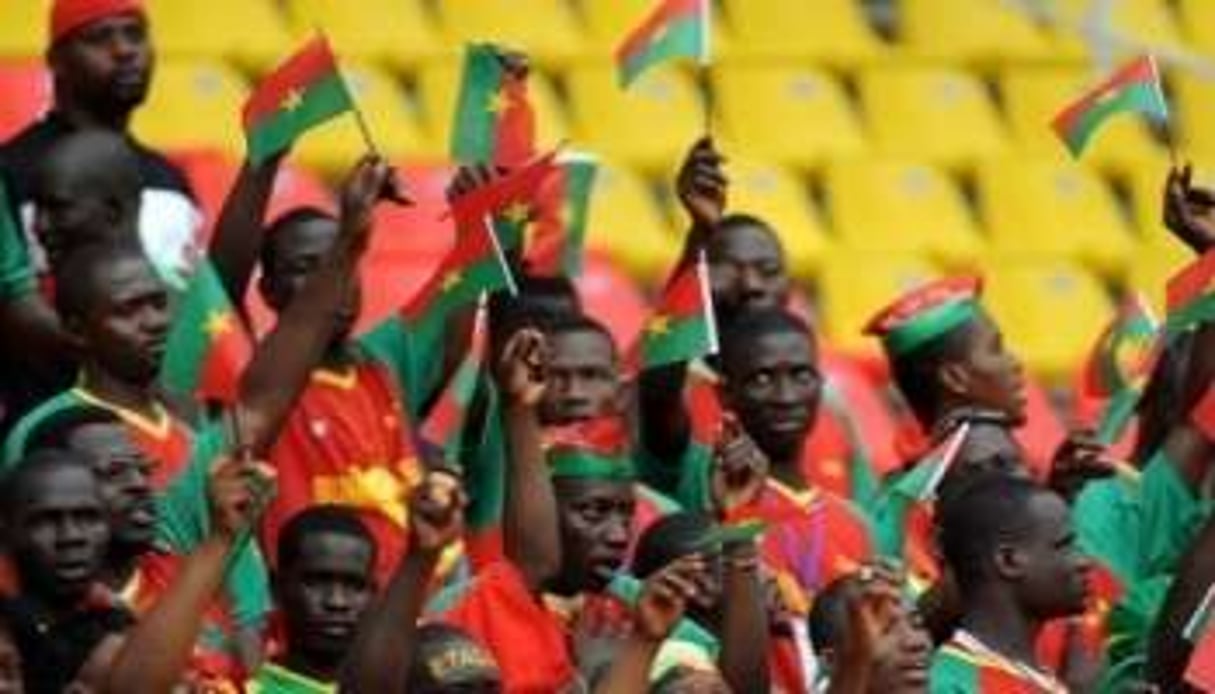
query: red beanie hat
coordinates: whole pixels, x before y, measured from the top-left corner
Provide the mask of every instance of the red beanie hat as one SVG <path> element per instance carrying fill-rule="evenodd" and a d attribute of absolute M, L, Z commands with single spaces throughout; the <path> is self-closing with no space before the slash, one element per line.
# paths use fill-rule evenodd
<path fill-rule="evenodd" d="M 95 21 L 116 15 L 131 13 L 144 14 L 144 6 L 142 0 L 54 0 L 51 12 L 50 29 L 50 42 L 53 44 L 75 30 Z"/>

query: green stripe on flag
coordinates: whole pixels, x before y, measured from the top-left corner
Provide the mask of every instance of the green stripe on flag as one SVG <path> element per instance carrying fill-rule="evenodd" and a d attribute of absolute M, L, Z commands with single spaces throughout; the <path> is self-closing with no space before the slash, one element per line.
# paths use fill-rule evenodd
<path fill-rule="evenodd" d="M 1093 107 L 1082 113 L 1066 133 L 1065 140 L 1070 151 L 1077 156 L 1083 151 L 1099 127 L 1109 118 L 1122 112 L 1139 112 L 1159 118 L 1166 118 L 1167 109 L 1155 84 L 1149 83 L 1136 83 L 1106 100 L 1096 103 Z"/>
<path fill-rule="evenodd" d="M 666 327 L 664 333 L 656 334 L 648 326 L 643 348 L 643 360 L 648 369 L 672 363 L 688 361 L 708 353 L 710 340 L 708 325 L 702 314 L 681 320 L 673 320 Z"/>
<path fill-rule="evenodd" d="M 652 38 L 645 48 L 623 57 L 620 66 L 620 84 L 626 87 L 634 81 L 639 74 L 658 62 L 681 57 L 698 58 L 704 45 L 703 23 L 698 16 L 692 15 L 670 23 L 661 33 Z"/>
<path fill-rule="evenodd" d="M 457 101 L 452 127 L 450 148 L 452 159 L 466 164 L 490 162 L 494 151 L 496 134 L 495 124 L 499 110 L 506 105 L 495 103 L 502 85 L 504 72 L 496 51 L 492 46 L 485 44 L 472 44 L 466 48 L 461 86 Z"/>
<path fill-rule="evenodd" d="M 575 277 L 581 274 L 584 256 L 585 236 L 589 216 L 591 193 L 598 168 L 594 159 L 579 159 L 562 162 L 565 176 L 565 203 L 568 217 L 564 220 L 567 234 L 563 251 L 564 256 L 562 261 L 563 269 L 568 276 Z"/>
<path fill-rule="evenodd" d="M 175 308 L 166 342 L 160 373 L 161 384 L 171 392 L 194 395 L 213 343 L 212 334 L 207 328 L 218 320 L 237 320 L 231 309 L 227 294 L 215 269 L 209 260 L 204 260 L 199 265 Z"/>
<path fill-rule="evenodd" d="M 334 73 L 313 84 L 298 94 L 298 99 L 256 125 L 248 133 L 248 157 L 255 163 L 259 163 L 268 157 L 287 148 L 304 132 L 354 107 L 353 102 L 345 83 L 340 73 Z"/>

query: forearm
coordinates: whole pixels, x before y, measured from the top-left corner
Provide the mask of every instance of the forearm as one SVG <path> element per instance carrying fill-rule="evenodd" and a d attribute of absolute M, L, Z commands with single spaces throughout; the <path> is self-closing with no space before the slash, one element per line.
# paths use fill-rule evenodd
<path fill-rule="evenodd" d="M 642 441 L 648 453 L 663 460 L 677 459 L 685 450 L 691 435 L 691 426 L 684 402 L 684 394 L 687 371 L 687 362 L 677 363 L 643 371 L 639 377 L 638 400 Z"/>
<path fill-rule="evenodd" d="M 212 536 L 186 558 L 178 575 L 152 608 L 129 634 L 106 679 L 106 690 L 112 692 L 170 692 L 180 681 L 200 630 L 204 612 L 222 583 L 226 560 L 231 547 L 231 540 Z"/>
<path fill-rule="evenodd" d="M 1145 672 L 1148 682 L 1158 685 L 1165 691 L 1173 691 L 1180 683 L 1192 650 L 1192 644 L 1182 635 L 1186 625 L 1215 581 L 1215 518 L 1208 521 L 1180 563 L 1177 577 L 1171 586 L 1150 637 Z"/>
<path fill-rule="evenodd" d="M 281 161 L 281 157 L 273 157 L 257 168 L 247 161 L 242 167 L 235 182 L 220 211 L 208 254 L 234 306 L 243 307 L 248 283 L 258 261 L 263 235 L 263 220 L 273 189 L 273 185 Z"/>
<path fill-rule="evenodd" d="M 649 691 L 649 674 L 662 642 L 634 635 L 625 642 L 604 679 L 595 689 L 595 694 L 633 694 Z"/>
<path fill-rule="evenodd" d="M 401 561 L 387 589 L 378 601 L 366 611 L 351 649 L 343 666 L 340 681 L 340 691 L 353 693 L 405 692 L 409 669 L 416 646 L 417 622 L 424 604 L 426 589 L 437 560 L 437 554 L 410 552 Z"/>
<path fill-rule="evenodd" d="M 508 442 L 509 458 L 504 504 L 503 533 L 505 554 L 522 573 L 531 588 L 536 589 L 559 570 L 561 550 L 555 497 L 542 450 L 540 425 L 534 408 L 508 402 L 504 412 Z"/>
<path fill-rule="evenodd" d="M 320 360 L 332 337 L 335 318 L 352 283 L 357 281 L 355 269 L 363 251 L 340 237 L 334 248 L 281 315 L 274 329 L 260 343 L 250 364 L 242 376 L 238 419 L 245 428 L 243 433 L 255 456 L 263 455 L 273 443 L 282 424 L 305 385 L 312 370 Z"/>
<path fill-rule="evenodd" d="M 769 629 L 758 572 L 759 557 L 754 541 L 728 546 L 725 559 L 727 566 L 723 595 L 725 609 L 723 617 L 723 640 L 719 663 L 720 670 L 733 691 L 745 692 L 749 691 L 762 692 L 769 690 L 769 673 L 767 662 Z"/>

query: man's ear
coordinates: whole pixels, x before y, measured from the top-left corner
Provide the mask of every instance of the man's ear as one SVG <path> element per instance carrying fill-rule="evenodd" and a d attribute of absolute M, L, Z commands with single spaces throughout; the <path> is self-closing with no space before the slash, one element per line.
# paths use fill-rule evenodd
<path fill-rule="evenodd" d="M 993 557 L 995 569 L 1000 576 L 1007 579 L 1019 579 L 1024 573 L 1024 557 L 1022 552 L 1012 545 L 1005 543 L 999 543 L 994 549 Z"/>
<path fill-rule="evenodd" d="M 969 393 L 971 381 L 969 369 L 964 364 L 954 361 L 949 361 L 941 364 L 937 371 L 939 382 L 946 391 L 957 396 L 964 396 Z"/>

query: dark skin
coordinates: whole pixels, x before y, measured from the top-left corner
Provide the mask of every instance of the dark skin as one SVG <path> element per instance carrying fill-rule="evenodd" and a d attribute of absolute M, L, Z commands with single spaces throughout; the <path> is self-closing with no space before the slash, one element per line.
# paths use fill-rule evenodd
<path fill-rule="evenodd" d="M 1215 517 L 1207 521 L 1179 564 L 1176 577 L 1171 586 L 1151 634 L 1148 648 L 1145 675 L 1148 682 L 1158 685 L 1163 691 L 1175 691 L 1179 690 L 1194 647 L 1193 643 L 1183 636 L 1184 629 L 1215 580 Z"/>
<path fill-rule="evenodd" d="M 140 14 L 131 13 L 105 17 L 79 28 L 52 45 L 46 56 L 54 79 L 55 111 L 77 127 L 100 127 L 123 132 L 127 130 L 131 114 L 145 99 L 151 80 L 155 59 L 146 21 Z"/>
<path fill-rule="evenodd" d="M 1002 333 L 992 319 L 982 310 L 977 317 L 966 325 L 966 350 L 961 359 L 945 361 L 938 370 L 938 379 L 941 389 L 938 412 L 928 413 L 929 427 L 960 409 L 979 409 L 995 411 L 1006 417 L 1011 425 L 1019 426 L 1025 422 L 1026 401 L 1023 365 L 1006 347 Z"/>
<path fill-rule="evenodd" d="M 632 481 L 600 480 L 573 478 L 555 478 L 552 483 L 556 496 L 561 544 L 561 570 L 545 587 L 553 593 L 569 596 L 585 592 L 600 592 L 605 589 L 616 571 L 624 564 L 631 535 L 635 499 Z"/>
<path fill-rule="evenodd" d="M 540 409 L 540 416 L 545 426 L 566 424 L 620 411 L 621 386 L 615 346 L 607 336 L 591 330 L 551 334 L 547 340 L 550 352 L 548 367 L 548 384 Z"/>
<path fill-rule="evenodd" d="M 285 618 L 286 650 L 281 659 L 286 668 L 322 682 L 335 682 L 363 612 L 374 596 L 374 550 L 364 539 L 341 533 L 316 533 L 303 538 L 297 559 L 290 566 L 283 566 L 275 581 L 275 592 Z"/>

